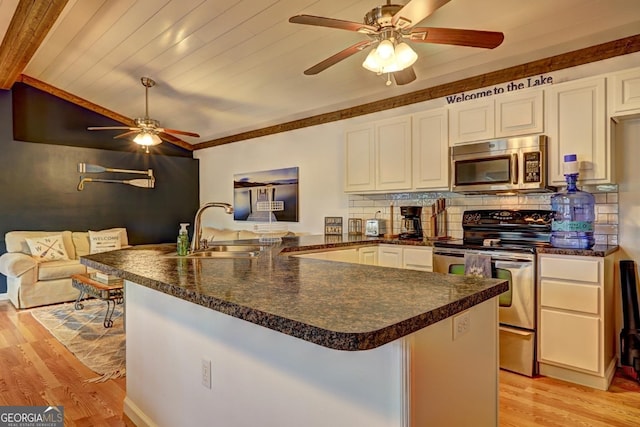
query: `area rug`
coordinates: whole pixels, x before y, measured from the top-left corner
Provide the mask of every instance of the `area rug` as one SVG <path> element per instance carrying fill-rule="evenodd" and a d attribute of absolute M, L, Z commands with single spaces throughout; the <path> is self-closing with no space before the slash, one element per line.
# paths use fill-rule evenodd
<path fill-rule="evenodd" d="M 125 334 L 123 324 L 123 305 L 117 305 L 113 314 L 113 327 L 105 328 L 103 324 L 107 306 L 105 301 L 93 299 L 83 301 L 84 308 L 80 310 L 75 310 L 74 303 L 67 303 L 32 309 L 31 314 L 37 320 L 59 341 L 77 357 L 81 362 L 99 375 L 98 377 L 87 381 L 94 382 L 99 382 L 114 378 L 124 377 L 126 372 L 125 357 Z"/>

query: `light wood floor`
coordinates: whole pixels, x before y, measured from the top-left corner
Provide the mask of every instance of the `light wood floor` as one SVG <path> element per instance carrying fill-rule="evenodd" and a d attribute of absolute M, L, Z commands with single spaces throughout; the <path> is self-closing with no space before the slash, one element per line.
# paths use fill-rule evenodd
<path fill-rule="evenodd" d="M 123 402 L 125 395 L 125 379 L 110 380 L 103 383 L 85 383 L 84 380 L 93 378 L 97 375 L 81 363 L 41 325 L 27 311 L 17 312 L 9 301 L 0 301 L 0 406 L 35 406 L 64 405 L 64 426 L 126 426 L 122 416 Z"/>
<path fill-rule="evenodd" d="M 81 363 L 56 340 L 27 312 L 17 312 L 8 301 L 0 301 L 0 406 L 13 405 L 64 405 L 65 426 L 130 426 L 123 419 L 122 411 L 125 394 L 125 379 L 110 380 L 99 384 L 85 383 L 84 380 L 95 377 L 94 373 Z M 640 384 L 618 373 L 609 391 L 601 391 L 543 377 L 533 379 L 502 371 L 500 375 L 500 426 L 508 427 L 549 426 L 557 427 L 586 426 L 640 426 Z"/>

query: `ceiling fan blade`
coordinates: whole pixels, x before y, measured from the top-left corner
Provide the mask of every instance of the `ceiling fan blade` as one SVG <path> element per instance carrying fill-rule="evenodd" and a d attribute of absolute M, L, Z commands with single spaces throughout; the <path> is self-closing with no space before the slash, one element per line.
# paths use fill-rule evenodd
<path fill-rule="evenodd" d="M 156 130 L 160 131 L 158 132 L 163 132 L 171 134 L 175 134 L 189 136 L 198 138 L 201 136 L 200 135 L 196 133 L 178 130 L 165 128 L 161 128 Z"/>
<path fill-rule="evenodd" d="M 367 34 L 376 33 L 378 28 L 361 23 L 330 18 L 302 14 L 294 16 L 289 19 L 289 22 L 299 24 L 312 25 L 340 29 L 365 33 Z"/>
<path fill-rule="evenodd" d="M 139 128 L 124 126 L 108 126 L 106 127 L 89 127 L 86 129 L 91 130 L 136 130 Z"/>
<path fill-rule="evenodd" d="M 418 42 L 455 45 L 473 47 L 492 49 L 500 45 L 504 39 L 504 33 L 498 32 L 445 28 L 421 27 L 416 27 L 411 30 L 409 37 L 411 41 Z"/>
<path fill-rule="evenodd" d="M 412 0 L 399 10 L 393 17 L 391 23 L 397 28 L 402 29 L 411 27 L 417 24 L 426 18 L 451 0 Z"/>
<path fill-rule="evenodd" d="M 179 139 L 170 134 L 162 132 L 158 132 L 157 135 L 163 140 L 167 142 L 174 142 Z"/>
<path fill-rule="evenodd" d="M 343 50 L 324 60 L 310 68 L 304 71 L 304 75 L 314 75 L 330 67 L 356 53 L 361 51 L 367 47 L 376 42 L 372 40 L 364 40 L 366 41 L 359 42 Z"/>
<path fill-rule="evenodd" d="M 397 85 L 404 85 L 410 83 L 416 79 L 416 75 L 413 67 L 409 67 L 400 71 L 394 72 L 393 76 Z"/>
<path fill-rule="evenodd" d="M 137 130 L 132 130 L 118 135 L 114 136 L 114 139 L 119 138 L 124 138 L 124 137 L 139 133 L 139 129 L 135 129 Z"/>

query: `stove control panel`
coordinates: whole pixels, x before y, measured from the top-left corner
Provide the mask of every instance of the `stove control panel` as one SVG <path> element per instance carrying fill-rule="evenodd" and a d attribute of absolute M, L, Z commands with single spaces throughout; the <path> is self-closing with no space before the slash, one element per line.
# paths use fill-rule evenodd
<path fill-rule="evenodd" d="M 522 227 L 533 226 L 550 226 L 553 216 L 553 211 L 545 210 L 512 210 L 505 209 L 501 210 L 482 210 L 464 211 L 462 223 L 463 227 L 484 226 L 495 226 L 506 225 Z"/>

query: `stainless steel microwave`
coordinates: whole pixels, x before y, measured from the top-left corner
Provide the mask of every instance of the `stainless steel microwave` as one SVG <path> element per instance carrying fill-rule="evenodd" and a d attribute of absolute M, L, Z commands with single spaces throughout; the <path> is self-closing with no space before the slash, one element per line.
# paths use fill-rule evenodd
<path fill-rule="evenodd" d="M 469 194 L 483 194 L 537 192 L 551 192 L 557 189 L 547 186 L 547 137 L 543 135 L 533 135 L 535 136 L 517 137 L 455 146 L 451 148 L 451 191 Z"/>

